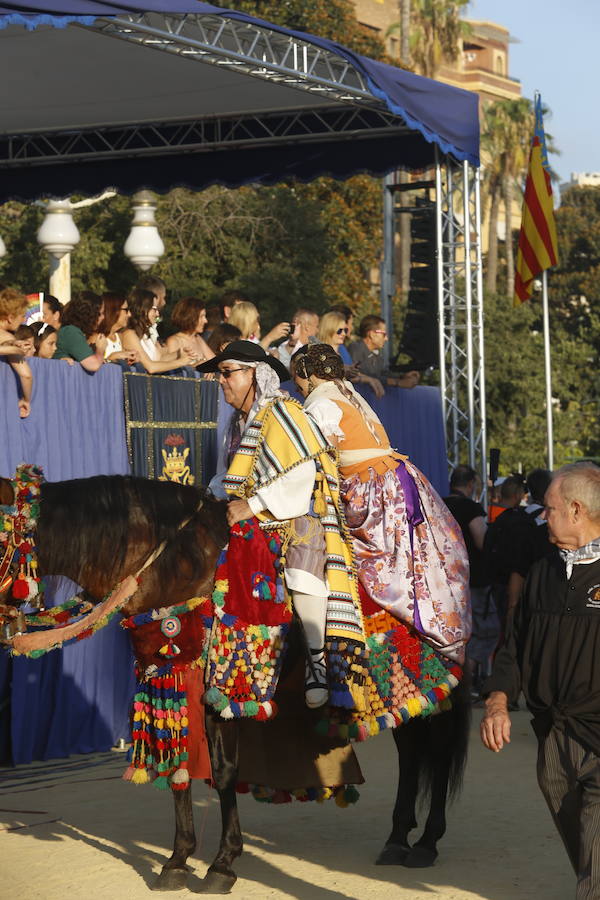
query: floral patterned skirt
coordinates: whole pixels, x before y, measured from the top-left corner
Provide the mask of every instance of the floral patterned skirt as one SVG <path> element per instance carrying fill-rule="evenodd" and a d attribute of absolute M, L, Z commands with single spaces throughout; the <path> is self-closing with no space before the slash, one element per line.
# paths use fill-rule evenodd
<path fill-rule="evenodd" d="M 439 496 L 422 473 L 407 460 L 381 476 L 371 469 L 369 481 L 362 481 L 357 474 L 341 481 L 341 491 L 361 584 L 372 600 L 392 615 L 415 629 L 439 652 L 461 664 L 464 660 L 464 648 L 471 631 L 468 558 L 460 528 Z"/>

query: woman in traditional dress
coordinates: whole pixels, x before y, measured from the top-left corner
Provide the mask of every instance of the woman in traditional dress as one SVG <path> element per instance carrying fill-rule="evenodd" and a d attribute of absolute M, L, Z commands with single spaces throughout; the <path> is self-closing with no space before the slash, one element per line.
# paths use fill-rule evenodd
<path fill-rule="evenodd" d="M 344 535 L 334 451 L 297 402 L 280 389 L 280 380 L 288 380 L 289 374 L 283 365 L 258 345 L 248 341 L 238 340 L 231 343 L 220 353 L 199 367 L 199 372 L 217 372 L 226 401 L 235 409 L 226 437 L 221 471 L 211 483 L 211 490 L 217 496 L 229 496 L 228 520 L 229 526 L 256 517 L 264 530 L 278 530 L 283 541 L 284 553 L 283 575 L 295 609 L 303 625 L 310 653 L 307 661 L 305 693 L 307 705 L 316 708 L 326 703 L 329 695 L 325 657 L 326 627 L 328 598 L 334 596 L 337 624 L 326 634 L 346 643 L 357 664 L 365 644 L 358 606 L 358 587 L 353 572 L 351 552 Z"/>
<path fill-rule="evenodd" d="M 437 651 L 458 662 L 463 663 L 465 645 L 470 633 L 468 560 L 460 529 L 445 505 L 424 476 L 410 461 L 392 448 L 384 428 L 374 411 L 344 378 L 344 366 L 338 354 L 327 344 L 315 344 L 300 348 L 291 360 L 295 383 L 305 398 L 304 408 L 319 426 L 327 440 L 335 444 L 339 449 L 340 488 L 361 584 L 371 599 L 393 616 L 416 629 Z"/>

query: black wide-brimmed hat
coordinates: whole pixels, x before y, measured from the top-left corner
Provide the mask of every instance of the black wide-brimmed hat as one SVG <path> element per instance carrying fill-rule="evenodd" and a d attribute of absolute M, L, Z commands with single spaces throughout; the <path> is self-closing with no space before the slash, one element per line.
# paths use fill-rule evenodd
<path fill-rule="evenodd" d="M 281 382 L 287 381 L 291 378 L 288 369 L 277 359 L 266 352 L 260 344 L 245 340 L 238 340 L 232 342 L 222 351 L 214 357 L 196 367 L 198 372 L 217 372 L 219 363 L 226 361 L 238 361 L 242 363 L 254 363 L 263 362 L 268 364 L 277 374 Z"/>

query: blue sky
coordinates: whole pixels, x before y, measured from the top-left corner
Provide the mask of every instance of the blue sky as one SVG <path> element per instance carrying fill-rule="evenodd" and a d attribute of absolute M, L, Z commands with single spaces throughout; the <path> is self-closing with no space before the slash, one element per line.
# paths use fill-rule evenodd
<path fill-rule="evenodd" d="M 466 17 L 496 22 L 509 29 L 511 35 L 520 41 L 509 46 L 509 75 L 521 81 L 523 95 L 532 99 L 535 89 L 541 92 L 543 102 L 552 110 L 552 116 L 545 121 L 546 130 L 552 134 L 562 155 L 552 157 L 550 162 L 562 181 L 569 181 L 571 172 L 600 171 L 600 120 L 597 97 L 600 54 L 600 0 L 489 0 L 471 0 Z"/>

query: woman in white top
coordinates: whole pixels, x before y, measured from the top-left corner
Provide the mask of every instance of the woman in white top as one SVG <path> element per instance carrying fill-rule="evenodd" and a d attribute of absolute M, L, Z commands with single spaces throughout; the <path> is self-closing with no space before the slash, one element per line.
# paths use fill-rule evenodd
<path fill-rule="evenodd" d="M 118 293 L 108 292 L 101 295 L 104 305 L 104 316 L 99 329 L 107 337 L 104 359 L 108 361 L 126 360 L 131 365 L 139 360 L 139 353 L 136 349 L 124 350 L 122 345 L 120 333 L 127 327 L 129 316 L 129 306 L 126 297 Z"/>
<path fill-rule="evenodd" d="M 129 327 L 121 333 L 121 342 L 124 350 L 134 350 L 138 353 L 139 361 L 149 374 L 160 374 L 184 366 L 195 365 L 197 361 L 196 356 L 180 350 L 170 352 L 162 351 L 158 343 L 152 339 L 150 331 L 158 319 L 159 311 L 155 296 L 152 292 L 137 288 L 129 295 Z"/>
<path fill-rule="evenodd" d="M 195 354 L 200 362 L 210 359 L 215 355 L 201 336 L 207 321 L 205 302 L 199 298 L 189 296 L 181 299 L 176 303 L 171 315 L 171 323 L 178 330 L 166 340 L 166 351 L 187 351 Z"/>

